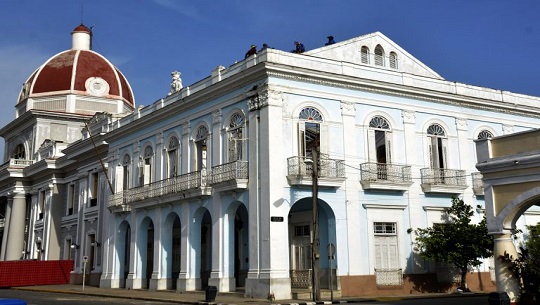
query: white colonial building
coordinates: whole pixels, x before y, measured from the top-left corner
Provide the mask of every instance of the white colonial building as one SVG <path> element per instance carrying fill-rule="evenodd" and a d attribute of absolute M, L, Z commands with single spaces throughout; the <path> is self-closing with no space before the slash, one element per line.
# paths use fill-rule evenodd
<path fill-rule="evenodd" d="M 441 217 L 455 195 L 477 208 L 475 217 L 478 222 L 484 214 L 484 190 L 481 176 L 477 173 L 474 141 L 540 127 L 540 98 L 447 81 L 384 35 L 376 32 L 299 54 L 269 48 L 228 67 L 219 66 L 207 77 L 183 89 L 177 72 L 173 74 L 170 94 L 145 107 L 136 108 L 127 82 L 113 65 L 114 79 L 73 68 L 82 79 L 70 81 L 85 89 L 35 91 L 42 67 L 28 79 L 17 105 L 17 118 L 0 131 L 6 142 L 5 163 L 0 172 L 0 194 L 6 208 L 1 258 L 7 260 L 24 258 L 75 259 L 73 282 L 82 281 L 82 257 L 89 257 L 89 277 L 92 284 L 115 288 L 190 291 L 216 285 L 219 291 L 245 291 L 245 296 L 289 299 L 295 290 L 310 287 L 312 266 L 313 198 L 317 193 L 321 288 L 329 289 L 331 277 L 334 288 L 344 296 L 374 295 L 380 292 L 410 293 L 450 289 L 454 279 L 451 267 L 423 262 L 412 249 L 413 235 L 407 233 L 408 228 L 427 227 L 443 221 Z M 494 290 L 490 268 L 494 264 L 488 259 L 469 281 L 471 290 Z M 538 215 L 530 210 L 521 219 L 521 224 L 536 223 Z M 99 55 L 85 48 L 76 52 Z M 335 247 L 335 255 L 328 259 L 330 247 Z M 42 75 L 57 79 L 55 71 Z M 313 167 L 319 171 L 314 184 Z"/>

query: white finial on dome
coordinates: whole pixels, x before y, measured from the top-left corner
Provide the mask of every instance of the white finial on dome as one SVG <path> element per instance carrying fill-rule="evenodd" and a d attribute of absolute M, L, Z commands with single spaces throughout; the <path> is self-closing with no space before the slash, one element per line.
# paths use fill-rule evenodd
<path fill-rule="evenodd" d="M 81 24 L 75 28 L 72 33 L 72 49 L 77 50 L 90 50 L 91 48 L 91 31 L 87 27 L 82 24 Z"/>

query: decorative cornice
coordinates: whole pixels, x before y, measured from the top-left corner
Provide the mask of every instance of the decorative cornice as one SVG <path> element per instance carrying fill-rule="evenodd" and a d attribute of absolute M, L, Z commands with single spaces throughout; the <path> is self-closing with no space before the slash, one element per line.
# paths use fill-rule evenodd
<path fill-rule="evenodd" d="M 493 100 L 486 100 L 486 102 L 491 102 L 491 104 L 487 105 L 478 104 L 473 101 L 458 101 L 450 99 L 440 98 L 428 96 L 424 93 L 413 94 L 403 91 L 399 91 L 401 88 L 387 89 L 380 87 L 375 87 L 375 85 L 365 85 L 346 83 L 335 81 L 324 80 L 320 78 L 292 75 L 288 73 L 269 71 L 268 76 L 296 81 L 346 89 L 367 91 L 368 92 L 377 93 L 421 100 L 442 104 L 481 110 L 487 110 L 506 114 L 519 115 L 523 115 L 534 118 L 540 118 L 540 111 L 537 113 L 533 113 L 525 111 L 521 111 L 513 109 L 496 107 L 493 106 Z M 385 83 L 382 85 L 407 86 L 398 84 Z M 465 98 L 476 99 L 473 97 L 463 97 Z"/>
<path fill-rule="evenodd" d="M 514 126 L 513 125 L 503 124 L 503 133 L 504 135 L 508 134 L 513 133 L 514 129 Z"/>
<path fill-rule="evenodd" d="M 466 119 L 462 118 L 456 118 L 455 121 L 457 130 L 466 131 L 468 126 L 467 121 Z"/>
<path fill-rule="evenodd" d="M 215 124 L 220 124 L 222 121 L 222 113 L 221 109 L 215 110 L 217 111 L 212 112 L 212 123 Z"/>
<path fill-rule="evenodd" d="M 356 108 L 354 103 L 348 102 L 341 102 L 342 117 L 343 116 L 355 116 L 356 114 Z"/>
<path fill-rule="evenodd" d="M 403 123 L 414 124 L 416 119 L 415 112 L 413 111 L 407 110 L 403 110 L 402 113 Z"/>
<path fill-rule="evenodd" d="M 249 111 L 259 110 L 265 107 L 270 106 L 283 107 L 283 94 L 281 91 L 271 90 L 263 90 L 252 96 L 248 101 L 248 105 Z"/>

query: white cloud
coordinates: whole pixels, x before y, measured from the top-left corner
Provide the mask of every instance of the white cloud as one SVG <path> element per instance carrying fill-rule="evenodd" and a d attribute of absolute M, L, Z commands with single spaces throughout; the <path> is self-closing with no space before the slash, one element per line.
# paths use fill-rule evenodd
<path fill-rule="evenodd" d="M 201 17 L 200 13 L 195 7 L 190 4 L 192 3 L 188 1 L 172 0 L 151 0 L 155 3 L 166 8 L 175 10 L 176 11 L 188 17 L 195 19 L 200 19 Z"/>

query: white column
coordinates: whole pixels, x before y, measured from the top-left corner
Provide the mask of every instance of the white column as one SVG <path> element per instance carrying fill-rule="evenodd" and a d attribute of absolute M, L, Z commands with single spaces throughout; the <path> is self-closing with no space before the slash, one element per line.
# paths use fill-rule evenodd
<path fill-rule="evenodd" d="M 337 257 L 338 269 L 346 272 L 348 269 L 349 274 L 360 274 L 367 273 L 367 269 L 362 269 L 368 259 L 357 259 L 359 255 L 363 257 L 367 250 L 359 241 L 363 236 L 367 241 L 367 236 L 358 230 L 362 227 L 360 213 L 358 213 L 359 204 L 358 195 L 360 191 L 359 182 L 359 171 L 347 170 L 347 179 L 345 182 L 345 206 L 347 215 L 346 228 L 346 236 L 336 235 L 337 241 L 344 241 L 337 244 Z M 341 102 L 341 108 L 343 127 L 343 146 L 345 158 L 345 164 L 356 169 L 359 165 L 358 153 L 356 141 L 357 140 L 355 118 L 356 112 L 355 103 Z M 337 220 L 336 227 L 340 225 L 341 220 Z"/>
<path fill-rule="evenodd" d="M 11 206 L 9 234 L 7 240 L 5 260 L 7 261 L 12 260 L 20 260 L 22 256 L 22 252 L 24 249 L 24 237 L 25 223 L 26 203 L 26 199 L 24 195 L 20 193 L 16 193 L 9 200 Z"/>
<path fill-rule="evenodd" d="M 152 221 L 154 222 L 153 247 L 153 266 L 147 266 L 147 268 L 152 268 L 151 278 L 149 282 L 149 291 L 162 290 L 167 289 L 167 279 L 163 277 L 161 270 L 161 265 L 167 263 L 163 261 L 162 253 L 163 253 L 161 242 L 163 234 L 162 233 L 163 228 L 162 213 L 156 213 L 155 217 Z"/>
<path fill-rule="evenodd" d="M 0 261 L 5 261 L 6 248 L 7 246 L 9 232 L 11 215 L 11 209 L 12 199 L 6 197 L 6 202 L 5 219 L 3 236 L 2 241 L 2 246 L 0 252 Z"/>
<path fill-rule="evenodd" d="M 517 301 L 520 295 L 519 278 L 515 277 L 512 271 L 510 271 L 508 264 L 497 258 L 506 253 L 512 255 L 515 259 L 518 255 L 512 240 L 512 234 L 509 232 L 502 232 L 494 235 L 494 250 L 495 272 L 497 284 L 497 290 L 507 292 L 512 303 Z"/>

